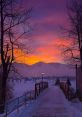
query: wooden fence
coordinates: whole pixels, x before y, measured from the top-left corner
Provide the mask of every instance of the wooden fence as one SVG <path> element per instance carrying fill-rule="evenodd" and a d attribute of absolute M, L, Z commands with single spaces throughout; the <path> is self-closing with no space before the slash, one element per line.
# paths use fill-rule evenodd
<path fill-rule="evenodd" d="M 33 90 L 31 91 L 30 91 L 24 94 L 24 95 L 14 99 L 10 101 L 6 102 L 5 106 L 5 110 L 4 115 L 3 117 L 8 117 L 6 116 L 15 110 L 17 110 L 18 113 L 20 107 L 24 105 L 26 106 L 26 104 L 30 101 L 35 99 L 35 91 Z"/>
<path fill-rule="evenodd" d="M 65 82 L 61 81 L 60 83 L 60 87 L 68 100 L 71 100 L 76 97 L 76 93 L 73 89 L 69 84 L 66 83 L 68 82 Z"/>
<path fill-rule="evenodd" d="M 44 89 L 48 88 L 48 82 L 39 82 L 41 83 L 36 83 L 35 86 L 35 99 L 38 95 L 39 97 L 39 95 Z"/>

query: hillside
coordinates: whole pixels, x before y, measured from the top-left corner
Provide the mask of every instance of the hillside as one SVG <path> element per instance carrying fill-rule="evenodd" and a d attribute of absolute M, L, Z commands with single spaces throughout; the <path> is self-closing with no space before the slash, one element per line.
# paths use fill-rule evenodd
<path fill-rule="evenodd" d="M 46 63 L 40 62 L 32 65 L 28 65 L 20 63 L 14 63 L 15 68 L 17 69 L 18 73 L 25 77 L 39 77 L 43 74 L 40 73 L 45 73 L 44 76 L 75 76 L 75 69 L 70 65 L 63 64 L 57 63 Z"/>

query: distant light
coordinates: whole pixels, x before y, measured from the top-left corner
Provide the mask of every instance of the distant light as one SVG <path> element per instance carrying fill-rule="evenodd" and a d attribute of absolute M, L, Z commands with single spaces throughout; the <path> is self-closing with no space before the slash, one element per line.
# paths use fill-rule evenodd
<path fill-rule="evenodd" d="M 41 73 L 43 75 L 46 73 Z"/>

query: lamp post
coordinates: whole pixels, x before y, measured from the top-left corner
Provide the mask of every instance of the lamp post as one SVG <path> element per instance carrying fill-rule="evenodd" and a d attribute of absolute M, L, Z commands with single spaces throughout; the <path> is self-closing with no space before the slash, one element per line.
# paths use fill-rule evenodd
<path fill-rule="evenodd" d="M 45 73 L 41 73 L 42 77 L 42 83 L 43 81 L 43 77 Z"/>
<path fill-rule="evenodd" d="M 42 89 L 43 87 L 43 77 L 45 73 L 41 73 L 42 77 Z"/>

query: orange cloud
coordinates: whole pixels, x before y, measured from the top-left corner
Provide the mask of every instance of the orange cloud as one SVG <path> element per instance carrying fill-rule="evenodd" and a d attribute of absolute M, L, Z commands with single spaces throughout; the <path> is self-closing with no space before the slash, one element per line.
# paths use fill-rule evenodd
<path fill-rule="evenodd" d="M 37 49 L 35 54 L 28 54 L 28 55 L 24 53 L 20 50 L 16 50 L 15 52 L 16 60 L 17 62 L 21 62 L 27 64 L 34 64 L 41 61 L 48 63 L 51 62 L 61 62 L 61 58 L 57 56 L 60 54 L 60 51 L 56 49 L 53 47 L 49 47 L 45 46 L 47 47 L 40 47 Z"/>
<path fill-rule="evenodd" d="M 17 62 L 21 62 L 27 64 L 31 64 L 29 65 L 34 64 L 38 62 L 41 62 L 42 61 L 46 63 L 53 62 L 59 62 L 58 58 L 50 56 L 51 55 L 42 56 L 30 55 L 27 57 L 22 57 L 16 60 Z M 60 60 L 60 62 L 61 62 L 61 61 Z"/>
<path fill-rule="evenodd" d="M 72 40 L 64 39 L 57 39 L 54 43 L 57 45 L 62 46 L 63 45 L 69 47 L 71 44 L 72 46 L 73 41 Z"/>
<path fill-rule="evenodd" d="M 61 45 L 69 46 L 71 45 L 71 41 L 64 39 L 59 38 L 49 33 L 47 36 L 47 34 L 41 35 L 36 36 L 36 40 L 33 41 L 32 46 L 32 51 L 33 49 L 32 53 L 29 53 L 28 55 L 23 52 L 24 51 L 19 50 L 15 50 L 14 54 L 15 53 L 16 60 L 17 62 L 21 62 L 27 64 L 34 64 L 38 62 L 42 62 L 40 61 L 48 63 L 51 62 L 62 62 L 61 49 Z"/>

